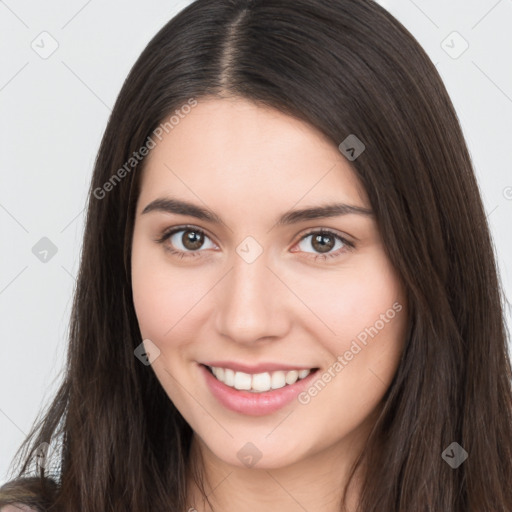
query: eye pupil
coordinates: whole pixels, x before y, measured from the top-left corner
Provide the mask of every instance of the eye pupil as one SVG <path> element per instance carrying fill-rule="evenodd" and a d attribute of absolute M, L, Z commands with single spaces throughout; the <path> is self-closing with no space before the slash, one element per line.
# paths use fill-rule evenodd
<path fill-rule="evenodd" d="M 316 234 L 312 240 L 312 244 L 314 248 L 320 252 L 329 252 L 333 248 L 334 244 L 333 236 L 328 234 Z M 331 239 L 331 244 L 325 241 Z"/>
<path fill-rule="evenodd" d="M 202 246 L 204 242 L 204 238 L 203 234 L 193 230 L 188 229 L 184 231 L 182 238 L 182 242 L 185 247 L 190 250 L 197 250 Z"/>

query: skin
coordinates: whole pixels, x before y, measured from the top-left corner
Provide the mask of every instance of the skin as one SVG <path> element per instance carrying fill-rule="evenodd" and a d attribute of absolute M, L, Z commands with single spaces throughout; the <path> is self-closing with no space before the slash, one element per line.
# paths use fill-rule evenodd
<path fill-rule="evenodd" d="M 162 138 L 147 157 L 137 204 L 132 250 L 133 301 L 143 339 L 150 339 L 161 353 L 150 365 L 167 394 L 194 430 L 192 464 L 198 463 L 197 452 L 202 454 L 208 497 L 218 510 L 340 511 L 339 502 L 349 467 L 362 448 L 379 409 L 379 404 L 396 371 L 404 343 L 407 316 L 404 289 L 386 255 L 374 217 L 354 214 L 303 221 L 295 225 L 274 226 L 276 218 L 288 210 L 341 202 L 371 209 L 365 192 L 349 163 L 333 143 L 310 125 L 278 111 L 236 98 L 205 98 Z M 375 324 L 397 302 L 401 308 L 355 356 L 306 405 L 295 400 L 277 412 L 259 417 L 245 415 L 224 408 L 209 391 L 197 363 L 221 359 L 255 364 L 262 361 L 320 368 L 317 376 L 327 372 L 363 330 Z M 225 223 L 217 225 L 193 217 L 157 211 L 142 214 L 143 208 L 155 199 L 167 196 L 186 200 L 215 211 Z M 183 244 L 183 230 L 162 244 L 155 241 L 167 228 L 189 224 L 205 233 L 204 242 L 192 257 L 180 259 L 165 250 L 165 245 L 190 254 L 195 249 Z M 314 260 L 322 252 L 307 233 L 313 229 L 328 229 L 357 244 L 353 250 L 335 238 L 328 241 L 337 257 Z M 249 235 L 262 247 L 263 253 L 250 264 L 236 253 L 237 246 Z M 263 455 L 255 466 L 246 467 L 236 454 L 250 440 Z M 189 504 L 200 512 L 210 510 L 190 480 Z M 349 495 L 348 510 L 352 510 L 357 499 L 358 477 Z"/>

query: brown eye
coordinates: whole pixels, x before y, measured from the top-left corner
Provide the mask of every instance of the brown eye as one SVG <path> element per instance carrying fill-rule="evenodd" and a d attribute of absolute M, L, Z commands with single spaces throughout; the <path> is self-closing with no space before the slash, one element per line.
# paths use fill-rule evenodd
<path fill-rule="evenodd" d="M 322 253 L 331 251 L 330 250 L 334 247 L 335 243 L 335 238 L 332 234 L 321 233 L 319 234 L 315 234 L 312 239 L 311 244 L 314 249 Z"/>
<path fill-rule="evenodd" d="M 183 234 L 180 240 L 184 247 L 189 250 L 196 250 L 200 249 L 204 242 L 204 234 L 196 230 L 183 230 Z"/>
<path fill-rule="evenodd" d="M 217 247 L 211 240 L 209 236 L 202 230 L 193 226 L 182 226 L 170 229 L 163 233 L 156 241 L 164 245 L 165 249 L 175 256 L 182 258 L 200 256 L 204 249 Z M 339 257 L 351 250 L 355 248 L 355 244 L 347 240 L 340 235 L 332 231 L 324 229 L 318 229 L 315 231 L 311 231 L 302 237 L 297 246 L 304 243 L 306 247 L 300 248 L 300 252 L 309 253 L 309 258 L 313 258 L 314 260 Z M 211 246 L 205 246 L 205 240 L 210 240 Z M 311 241 L 307 244 L 303 241 L 311 236 Z M 338 251 L 333 251 L 338 243 Z M 313 252 L 306 250 L 313 247 Z"/>
<path fill-rule="evenodd" d="M 205 241 L 210 239 L 203 231 L 192 226 L 183 226 L 166 231 L 157 241 L 157 242 L 164 244 L 165 248 L 173 254 L 178 254 L 183 257 L 192 256 L 198 256 L 202 249 L 215 248 L 215 244 L 211 243 L 210 247 L 205 247 Z"/>
<path fill-rule="evenodd" d="M 311 231 L 302 237 L 298 245 L 301 251 L 309 253 L 309 257 L 315 260 L 341 256 L 342 255 L 350 250 L 355 248 L 354 244 L 338 234 L 329 230 L 317 230 L 315 231 Z M 308 243 L 303 242 L 308 238 L 312 237 Z M 306 250 L 309 248 L 313 248 L 313 252 Z M 339 250 L 333 251 L 334 247 Z M 301 249 L 300 244 L 304 244 Z M 339 245 L 336 248 L 337 242 Z"/>

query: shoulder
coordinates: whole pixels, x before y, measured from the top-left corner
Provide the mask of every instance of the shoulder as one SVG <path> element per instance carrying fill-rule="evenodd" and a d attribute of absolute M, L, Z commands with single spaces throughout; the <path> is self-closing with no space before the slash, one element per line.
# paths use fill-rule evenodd
<path fill-rule="evenodd" d="M 13 504 L 7 505 L 0 508 L 0 512 L 37 512 L 37 510 L 26 505 L 25 505 L 17 503 Z"/>

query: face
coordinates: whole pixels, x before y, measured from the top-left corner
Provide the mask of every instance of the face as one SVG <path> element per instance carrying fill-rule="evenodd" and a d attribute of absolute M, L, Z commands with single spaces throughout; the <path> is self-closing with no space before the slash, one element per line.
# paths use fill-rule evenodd
<path fill-rule="evenodd" d="M 146 159 L 136 211 L 132 250 L 133 300 L 144 344 L 154 359 L 148 371 L 154 371 L 166 393 L 190 425 L 204 448 L 212 457 L 235 466 L 282 467 L 328 452 L 346 449 L 368 425 L 396 371 L 406 332 L 406 307 L 403 288 L 386 255 L 366 194 L 345 157 L 332 142 L 310 125 L 272 109 L 260 107 L 243 99 L 203 99 L 161 137 Z M 296 211 L 342 203 L 356 208 L 337 211 L 336 215 L 291 215 Z M 194 208 L 185 209 L 179 202 L 190 203 Z"/>

